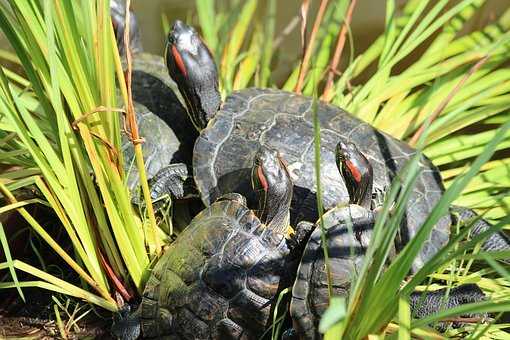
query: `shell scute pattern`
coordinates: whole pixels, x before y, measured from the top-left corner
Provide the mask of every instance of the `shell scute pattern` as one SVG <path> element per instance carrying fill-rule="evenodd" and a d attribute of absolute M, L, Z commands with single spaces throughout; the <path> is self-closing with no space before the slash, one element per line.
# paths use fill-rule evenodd
<path fill-rule="evenodd" d="M 230 222 L 220 218 L 218 218 L 210 221 L 211 224 L 215 226 L 215 227 L 207 232 L 197 233 L 193 236 L 193 241 L 204 256 L 211 256 L 217 252 L 219 248 L 223 246 L 223 245 L 231 236 L 232 229 L 228 222 Z"/>
<path fill-rule="evenodd" d="M 247 290 L 235 297 L 232 301 L 233 307 L 229 309 L 227 316 L 232 320 L 238 324 L 241 325 L 245 332 L 253 334 L 260 334 L 260 331 L 267 327 L 268 315 L 270 315 L 271 305 L 271 301 L 265 300 L 260 300 L 260 297 Z"/>
<path fill-rule="evenodd" d="M 261 258 L 257 265 L 252 267 L 248 272 L 247 286 L 250 290 L 255 291 L 261 296 L 269 299 L 274 296 L 279 289 L 281 278 L 281 273 L 278 272 L 274 273 L 274 268 L 279 266 L 279 261 L 286 257 L 286 252 L 284 251 L 273 250 L 266 253 L 263 258 Z"/>
<path fill-rule="evenodd" d="M 194 295 L 190 301 L 189 305 L 189 309 L 196 315 L 200 316 L 204 321 L 211 321 L 217 318 L 222 318 L 224 313 L 223 312 L 228 306 L 227 301 L 222 297 L 211 290 L 205 289 L 206 287 L 202 285 L 203 294 L 199 295 Z"/>
<path fill-rule="evenodd" d="M 246 273 L 236 266 L 226 264 L 223 260 L 221 255 L 217 254 L 213 256 L 204 269 L 202 277 L 207 286 L 217 293 L 222 295 L 229 299 L 233 298 L 237 294 L 243 289 L 246 277 Z"/>
<path fill-rule="evenodd" d="M 261 229 L 265 229 L 258 218 L 256 217 L 254 212 L 251 209 L 250 211 L 242 216 L 239 220 L 239 224 L 243 225 L 245 226 L 245 230 L 252 234 L 256 235 L 260 235 L 256 233 L 256 230 Z"/>
<path fill-rule="evenodd" d="M 236 254 L 225 254 L 225 261 L 227 265 L 237 266 L 243 269 L 249 269 L 259 262 L 264 257 L 265 249 L 259 238 L 254 238 L 248 233 L 244 232 L 240 232 L 241 235 L 238 235 L 234 238 L 230 239 L 226 246 L 230 250 L 235 250 Z"/>
<path fill-rule="evenodd" d="M 175 300 L 175 304 L 180 306 L 184 305 L 187 301 L 188 297 L 184 294 L 189 291 L 188 285 L 183 281 L 179 275 L 169 268 L 163 274 L 162 282 L 168 282 L 168 284 L 160 285 L 159 291 L 157 297 L 160 303 L 168 300 L 169 296 L 173 296 Z"/>
<path fill-rule="evenodd" d="M 224 319 L 219 321 L 218 326 L 217 324 L 218 339 L 228 339 L 230 338 L 242 340 L 247 338 L 243 336 L 243 330 L 241 327 L 231 320 L 227 318 Z"/>
<path fill-rule="evenodd" d="M 135 103 L 136 116 L 139 132 L 141 136 L 158 136 L 158 139 L 150 138 L 146 138 L 142 146 L 147 175 L 151 179 L 161 168 L 171 162 L 174 152 L 179 149 L 179 141 L 171 128 L 160 118 L 151 112 L 144 106 L 138 103 Z M 125 170 L 128 175 L 128 186 L 131 191 L 138 183 L 138 172 L 133 161 L 134 157 L 134 146 L 128 139 L 126 135 L 123 135 L 121 149 L 126 159 L 125 166 Z M 173 152 L 165 152 L 169 150 Z"/>
<path fill-rule="evenodd" d="M 318 227 L 312 234 L 306 248 L 298 270 L 297 279 L 294 284 L 292 293 L 291 314 L 298 326 L 298 330 L 308 339 L 319 339 L 316 335 L 319 319 L 327 307 L 328 299 L 328 283 L 321 237 L 321 231 Z M 354 225 L 362 228 L 370 234 L 370 229 L 365 229 L 365 226 L 356 223 L 364 213 L 364 209 L 358 206 L 352 206 L 348 208 L 331 210 L 324 215 L 324 224 L 326 231 L 327 246 L 330 259 L 330 269 L 333 283 L 332 287 L 334 296 L 347 296 L 350 289 L 350 284 L 359 273 L 363 264 L 364 254 L 367 244 L 360 242 L 346 224 L 337 221 L 346 221 L 348 214 Z"/>
<path fill-rule="evenodd" d="M 186 308 L 183 308 L 179 310 L 175 319 L 175 324 L 180 331 L 179 334 L 183 336 L 183 338 L 188 339 L 195 339 L 200 340 L 204 339 L 209 339 L 210 334 L 210 330 L 207 324 Z"/>
<path fill-rule="evenodd" d="M 205 258 L 199 250 L 192 245 L 181 242 L 180 241 L 173 249 L 170 255 L 166 260 L 170 269 L 174 272 L 187 284 L 196 281 L 199 273 L 194 268 L 199 268 L 204 265 Z"/>
<path fill-rule="evenodd" d="M 252 192 L 250 182 L 251 160 L 260 144 L 277 149 L 288 164 L 294 183 L 294 192 L 291 210 L 291 225 L 304 219 L 314 223 L 317 217 L 314 160 L 312 99 L 279 90 L 251 88 L 234 93 L 228 97 L 213 122 L 203 131 L 195 146 L 194 161 L 194 175 L 205 205 L 211 204 L 220 194 L 228 192 L 239 192 L 246 196 L 249 206 L 255 205 L 256 199 Z M 334 151 L 338 141 L 353 142 L 368 159 L 374 170 L 374 193 L 383 196 L 397 174 L 415 153 L 408 145 L 376 129 L 337 107 L 320 102 L 317 105 L 317 112 L 321 125 L 321 178 L 325 208 L 329 209 L 348 202 L 348 193 L 334 161 Z M 402 239 L 410 238 L 417 232 L 444 190 L 437 169 L 424 157 L 421 162 L 422 169 L 408 203 L 405 224 L 402 229 Z M 445 215 L 436 226 L 434 230 L 443 236 L 434 239 L 431 245 L 422 251 L 414 266 L 415 270 L 440 247 L 448 242 L 450 219 Z M 214 144 L 208 142 L 213 139 L 220 142 Z M 253 139 L 257 133 L 259 139 Z"/>
<path fill-rule="evenodd" d="M 290 159 L 294 158 L 299 159 L 303 154 L 305 150 L 309 148 L 313 141 L 313 130 L 310 130 L 308 124 L 302 117 L 282 113 L 275 116 L 271 125 L 260 134 L 260 142 L 263 144 L 270 144 L 277 150 L 282 150 L 282 157 Z"/>
<path fill-rule="evenodd" d="M 271 231 L 262 224 L 252 211 L 237 201 L 220 200 L 201 212 L 168 248 L 154 268 L 143 297 L 141 310 L 142 330 L 144 336 L 158 337 L 171 336 L 181 339 L 219 339 L 230 338 L 237 333 L 239 339 L 249 339 L 258 338 L 267 325 L 270 315 L 271 307 L 279 291 L 290 284 L 287 272 L 295 269 L 290 268 L 287 258 L 290 252 L 284 238 L 280 236 L 276 243 Z"/>

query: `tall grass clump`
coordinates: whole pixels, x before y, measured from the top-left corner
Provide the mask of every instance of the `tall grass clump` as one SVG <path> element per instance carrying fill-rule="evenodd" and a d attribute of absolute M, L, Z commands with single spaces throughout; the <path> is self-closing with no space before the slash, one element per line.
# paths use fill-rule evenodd
<path fill-rule="evenodd" d="M 133 211 L 125 181 L 122 164 L 122 155 L 119 151 L 121 116 L 128 104 L 128 93 L 111 23 L 109 1 L 104 0 L 88 1 L 9 1 L 0 3 L 0 26 L 16 55 L 12 60 L 23 71 L 20 75 L 0 67 L 0 147 L 7 152 L 1 159 L 7 170 L 0 175 L 0 189 L 7 203 L 1 210 L 17 210 L 34 230 L 79 276 L 86 284 L 82 289 L 9 256 L 0 267 L 24 271 L 36 277 L 39 281 L 19 282 L 13 274 L 13 283 L 1 283 L 3 287 L 39 286 L 81 298 L 113 311 L 118 309 L 111 292 L 118 291 L 129 300 L 129 282 L 140 292 L 143 288 L 145 271 L 152 256 L 156 255 L 158 242 L 153 236 L 154 225 L 144 225 Z M 35 185 L 58 217 L 73 246 L 73 253 L 66 252 L 24 207 L 37 201 L 18 201 L 12 191 L 27 185 Z M 122 101 L 118 104 L 116 86 L 121 89 Z M 143 174 L 143 159 L 140 167 Z M 141 151 L 137 155 L 141 160 Z"/>

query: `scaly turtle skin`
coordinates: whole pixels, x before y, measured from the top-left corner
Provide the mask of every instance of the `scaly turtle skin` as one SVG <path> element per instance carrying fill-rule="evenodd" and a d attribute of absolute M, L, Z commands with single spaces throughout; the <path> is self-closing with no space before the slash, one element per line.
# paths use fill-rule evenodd
<path fill-rule="evenodd" d="M 292 284 L 299 256 L 291 256 L 291 249 L 285 237 L 288 226 L 292 184 L 286 167 L 275 151 L 262 147 L 255 156 L 252 174 L 254 189 L 260 193 L 259 217 L 247 207 L 244 198 L 236 193 L 222 198 L 197 215 L 191 223 L 167 249 L 153 269 L 145 289 L 139 312 L 142 336 L 173 339 L 258 339 L 270 324 L 272 308 L 279 291 Z"/>
<path fill-rule="evenodd" d="M 261 145 L 279 150 L 287 162 L 294 181 L 294 197 L 291 208 L 291 225 L 303 220 L 316 222 L 317 217 L 314 166 L 314 144 L 312 98 L 278 90 L 250 88 L 232 93 L 220 108 L 217 73 L 212 56 L 193 28 L 177 20 L 169 34 L 166 52 L 166 58 L 170 76 L 176 81 L 188 107 L 188 113 L 193 124 L 201 133 L 195 144 L 193 155 L 193 172 L 195 182 L 204 203 L 209 205 L 226 192 L 239 192 L 246 196 L 249 204 L 255 202 L 249 183 L 250 160 Z M 365 155 L 373 166 L 373 192 L 382 197 L 395 176 L 416 152 L 411 147 L 363 122 L 342 109 L 319 101 L 316 107 L 321 127 L 321 179 L 324 190 L 324 207 L 329 210 L 338 204 L 348 204 L 349 198 L 346 186 L 335 165 L 335 147 L 338 141 L 353 141 Z M 404 242 L 413 237 L 441 196 L 443 188 L 439 172 L 427 158 L 423 157 L 420 162 L 421 170 L 407 206 L 406 216 L 402 230 L 402 237 Z M 414 269 L 421 267 L 424 261 L 432 256 L 448 241 L 450 220 L 449 216 L 445 216 L 438 222 L 433 233 L 414 263 Z"/>
<path fill-rule="evenodd" d="M 370 162 L 358 150 L 354 144 L 339 142 L 336 152 L 338 169 L 347 184 L 351 200 L 350 205 L 337 207 L 322 215 L 326 236 L 333 295 L 347 297 L 350 291 L 351 284 L 362 269 L 365 251 L 369 245 L 377 213 L 371 196 L 372 172 Z M 329 300 L 327 275 L 321 236 L 321 228 L 317 227 L 309 239 L 302 256 L 293 288 L 290 311 L 296 333 L 301 339 L 322 339 L 317 329 L 320 319 L 328 305 Z M 423 293 L 413 292 L 409 298 L 411 310 L 414 318 L 422 318 L 442 310 L 467 303 L 481 301 L 486 297 L 476 285 L 462 285 L 451 290 L 446 301 L 442 301 L 447 293 L 446 289 Z M 443 324 L 439 326 L 443 331 L 447 324 Z M 478 231 L 484 226 L 472 228 Z M 464 214 L 464 209 L 458 211 Z M 395 256 L 394 250 L 390 255 Z"/>
<path fill-rule="evenodd" d="M 132 67 L 132 91 L 139 134 L 144 140 L 142 147 L 148 179 L 155 177 L 158 174 L 172 169 L 172 176 L 183 177 L 188 177 L 188 169 L 191 165 L 191 158 L 194 142 L 198 134 L 186 116 L 186 111 L 182 104 L 176 84 L 169 77 L 163 57 L 143 52 L 140 35 L 135 15 L 131 12 L 130 21 L 130 47 L 133 54 Z M 122 140 L 122 150 L 125 160 L 125 170 L 128 175 L 128 187 L 132 191 L 137 187 L 139 179 L 138 173 L 134 159 L 134 147 L 127 135 L 123 133 Z M 110 5 L 110 10 L 118 47 L 121 57 L 125 54 L 123 41 L 125 8 L 124 1 L 111 0 Z M 184 195 L 182 185 L 166 190 L 173 194 Z M 166 192 L 158 192 L 153 199 Z"/>

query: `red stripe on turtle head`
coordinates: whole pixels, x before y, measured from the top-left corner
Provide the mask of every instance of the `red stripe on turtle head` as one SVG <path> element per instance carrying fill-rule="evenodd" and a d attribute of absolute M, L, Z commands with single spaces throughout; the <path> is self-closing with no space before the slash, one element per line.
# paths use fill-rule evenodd
<path fill-rule="evenodd" d="M 345 164 L 349 171 L 352 176 L 357 183 L 360 183 L 361 181 L 361 174 L 357 167 L 350 161 L 346 159 Z"/>
<path fill-rule="evenodd" d="M 268 189 L 268 183 L 264 174 L 261 166 L 258 166 L 257 169 L 257 176 L 261 185 L 262 185 L 263 188 L 267 193 Z"/>
<path fill-rule="evenodd" d="M 181 55 L 175 46 L 176 45 L 172 45 L 172 54 L 174 58 L 176 66 L 177 66 L 180 71 L 183 75 L 183 76 L 187 77 L 187 72 L 186 67 L 184 63 Z"/>

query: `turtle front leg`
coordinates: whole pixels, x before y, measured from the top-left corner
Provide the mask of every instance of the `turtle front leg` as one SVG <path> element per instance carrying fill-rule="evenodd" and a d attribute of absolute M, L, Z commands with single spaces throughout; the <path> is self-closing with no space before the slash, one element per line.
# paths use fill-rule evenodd
<path fill-rule="evenodd" d="M 288 234 L 287 241 L 289 248 L 293 250 L 297 248 L 302 248 L 315 228 L 315 224 L 306 221 L 299 222 L 294 231 L 290 226 Z M 291 229 L 294 232 L 290 232 Z"/>
<path fill-rule="evenodd" d="M 152 201 L 154 202 L 160 200 L 166 196 L 169 196 L 173 199 L 178 200 L 195 197 L 198 197 L 198 193 L 194 185 L 193 179 L 187 166 L 182 163 L 178 163 L 174 164 L 171 164 L 164 167 L 153 176 L 149 181 L 150 192 Z M 139 203 L 139 201 L 134 201 L 134 203 Z"/>

